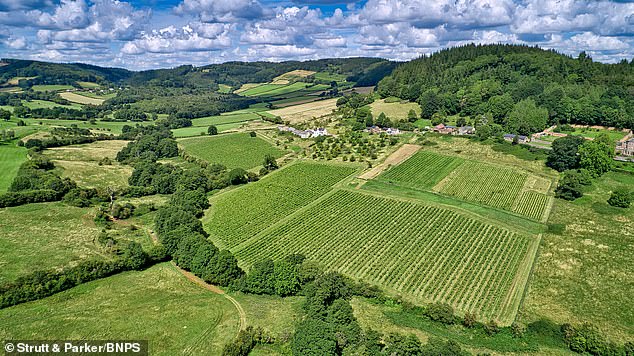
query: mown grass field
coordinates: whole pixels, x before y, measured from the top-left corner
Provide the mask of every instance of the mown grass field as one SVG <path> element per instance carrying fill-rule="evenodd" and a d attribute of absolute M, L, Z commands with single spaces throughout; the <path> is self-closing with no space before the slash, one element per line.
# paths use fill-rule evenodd
<path fill-rule="evenodd" d="M 77 110 L 81 109 L 81 105 L 77 104 L 66 105 L 60 104 L 50 101 L 39 100 L 35 100 L 29 101 L 23 100 L 23 105 L 31 109 L 47 108 L 60 107 L 72 109 L 77 109 Z"/>
<path fill-rule="evenodd" d="M 623 342 L 632 340 L 634 336 L 634 262 L 631 255 L 634 250 L 634 206 L 627 209 L 612 207 L 606 204 L 612 190 L 622 188 L 631 190 L 634 185 L 634 175 L 626 172 L 609 172 L 594 182 L 582 198 L 572 202 L 556 199 L 548 223 L 557 226 L 561 233 L 551 232 L 544 234 L 542 244 L 525 305 L 522 321 L 530 321 L 543 317 L 562 323 L 568 322 L 576 324 L 591 322 L 616 341 Z"/>
<path fill-rule="evenodd" d="M 65 266 L 73 262 L 92 256 L 101 255 L 100 248 L 92 241 L 97 237 L 99 230 L 93 225 L 89 209 L 72 207 L 59 203 L 40 203 L 0 209 L 0 283 L 13 280 L 21 275 L 31 272 L 36 269 L 46 269 Z"/>
<path fill-rule="evenodd" d="M 268 154 L 272 155 L 277 158 L 282 156 L 283 152 L 266 141 L 258 137 L 252 137 L 247 133 L 238 133 L 236 134 L 231 134 L 190 138 L 182 139 L 178 141 L 184 148 L 187 153 L 211 163 L 219 163 L 231 168 L 240 168 L 249 169 L 263 164 L 264 157 Z"/>
<path fill-rule="evenodd" d="M 292 123 L 297 123 L 309 121 L 332 113 L 332 111 L 336 109 L 336 103 L 337 99 L 325 99 L 327 100 L 322 100 L 273 110 L 268 111 L 269 114 L 281 117 L 283 121 L 288 121 Z"/>
<path fill-rule="evenodd" d="M 87 283 L 44 299 L 0 310 L 0 337 L 11 340 L 26 339 L 46 339 L 51 340 L 74 339 L 100 339 L 111 340 L 124 338 L 132 340 L 149 340 L 150 354 L 155 355 L 170 355 L 221 354 L 223 346 L 235 337 L 239 326 L 239 318 L 233 305 L 221 295 L 214 294 L 194 284 L 181 275 L 171 264 L 163 263 L 142 271 L 125 272 L 111 277 Z"/>
<path fill-rule="evenodd" d="M 203 220 L 205 229 L 210 233 L 215 243 L 227 248 L 232 248 L 245 241 L 267 227 L 296 211 L 331 190 L 333 185 L 353 173 L 355 169 L 349 166 L 336 166 L 302 162 L 284 168 L 265 177 L 259 181 L 220 195 L 213 199 L 212 207 Z"/>
<path fill-rule="evenodd" d="M 35 91 L 60 91 L 64 90 L 73 89 L 74 88 L 70 85 L 35 85 L 31 88 Z"/>
<path fill-rule="evenodd" d="M 94 82 L 78 81 L 77 84 L 78 84 L 83 88 L 92 89 L 99 88 L 100 86 L 100 85 Z"/>
<path fill-rule="evenodd" d="M 69 92 L 65 92 L 59 94 L 61 97 L 72 102 L 81 104 L 100 105 L 105 101 L 104 99 L 96 98 L 94 98 L 82 95 L 78 93 Z"/>
<path fill-rule="evenodd" d="M 0 169 L 0 193 L 6 192 L 10 186 L 20 166 L 27 158 L 27 149 L 23 147 L 19 147 L 12 142 L 8 143 L 0 144 L 0 162 L 2 162 L 2 169 Z"/>
<path fill-rule="evenodd" d="M 266 231 L 233 250 L 240 261 L 248 265 L 264 258 L 280 259 L 290 253 L 301 253 L 321 263 L 326 267 L 383 287 L 392 292 L 400 294 L 415 302 L 441 301 L 448 303 L 461 312 L 473 311 L 483 320 L 494 319 L 505 324 L 511 323 L 517 311 L 537 248 L 539 240 L 496 227 L 446 209 L 410 201 L 404 201 L 350 191 L 338 191 Z"/>
<path fill-rule="evenodd" d="M 610 130 L 587 128 L 575 128 L 574 131 L 561 131 L 564 133 L 571 135 L 577 135 L 593 139 L 602 134 L 607 134 L 609 138 L 613 141 L 617 141 L 623 138 L 627 134 L 619 130 Z"/>
<path fill-rule="evenodd" d="M 369 105 L 371 109 L 372 114 L 376 117 L 382 113 L 385 113 L 386 116 L 392 120 L 407 120 L 409 111 L 413 109 L 416 113 L 417 117 L 420 116 L 421 110 L 420 106 L 416 103 L 412 102 L 400 103 L 402 102 L 386 102 L 386 99 L 382 99 L 375 101 Z"/>

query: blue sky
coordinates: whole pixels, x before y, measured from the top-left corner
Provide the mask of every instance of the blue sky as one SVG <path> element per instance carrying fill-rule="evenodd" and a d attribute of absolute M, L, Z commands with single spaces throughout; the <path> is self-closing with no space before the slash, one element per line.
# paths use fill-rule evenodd
<path fill-rule="evenodd" d="M 446 47 L 470 43 L 521 43 L 550 48 L 573 55 L 585 50 L 597 61 L 612 62 L 634 58 L 634 1 L 528 0 L 298 0 L 0 0 L 0 56 L 63 62 L 79 62 L 136 69 L 171 67 L 182 64 L 200 65 L 236 60 L 248 61 L 263 60 L 269 61 L 302 60 L 331 57 L 369 56 L 400 60 L 408 60 Z"/>

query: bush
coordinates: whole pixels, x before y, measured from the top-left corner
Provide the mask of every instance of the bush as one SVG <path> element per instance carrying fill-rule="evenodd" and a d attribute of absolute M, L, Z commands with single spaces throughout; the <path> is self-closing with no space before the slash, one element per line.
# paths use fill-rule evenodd
<path fill-rule="evenodd" d="M 616 207 L 623 208 L 629 208 L 629 207 L 631 203 L 631 196 L 630 192 L 623 190 L 617 190 L 612 192 L 610 197 L 607 201 L 609 205 Z"/>
<path fill-rule="evenodd" d="M 0 195 L 0 208 L 16 206 L 33 203 L 48 202 L 57 201 L 61 199 L 61 197 L 59 193 L 53 190 L 47 189 L 49 190 L 34 190 L 14 192 L 10 192 Z"/>
<path fill-rule="evenodd" d="M 483 325 L 484 330 L 487 335 L 492 336 L 498 333 L 499 332 L 499 328 L 497 322 L 494 320 L 492 319 Z"/>
<path fill-rule="evenodd" d="M 430 319 L 434 321 L 438 321 L 445 324 L 454 324 L 454 312 L 453 307 L 445 303 L 434 303 L 427 306 L 426 314 Z"/>

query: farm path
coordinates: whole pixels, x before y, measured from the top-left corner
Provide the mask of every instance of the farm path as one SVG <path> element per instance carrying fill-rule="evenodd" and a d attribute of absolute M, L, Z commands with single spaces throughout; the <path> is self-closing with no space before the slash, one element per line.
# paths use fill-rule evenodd
<path fill-rule="evenodd" d="M 201 287 L 208 290 L 212 292 L 223 296 L 233 304 L 238 312 L 240 321 L 239 325 L 238 334 L 242 330 L 246 329 L 247 320 L 246 317 L 246 313 L 240 303 L 232 297 L 226 294 L 222 289 L 218 287 L 208 283 L 191 273 L 179 267 L 172 261 L 171 264 L 184 275 L 187 279 Z"/>
<path fill-rule="evenodd" d="M 183 274 L 187 279 L 203 288 L 208 290 L 216 294 L 222 295 L 233 304 L 238 312 L 240 321 L 239 325 L 238 334 L 242 330 L 246 329 L 247 322 L 246 313 L 240 303 L 232 297 L 226 294 L 222 289 L 218 287 L 208 283 L 196 276 L 192 273 L 185 270 L 177 266 L 174 261 L 171 261 L 172 266 Z M 154 244 L 158 244 L 159 242 L 156 234 L 153 230 L 148 230 L 148 232 L 151 237 Z"/>

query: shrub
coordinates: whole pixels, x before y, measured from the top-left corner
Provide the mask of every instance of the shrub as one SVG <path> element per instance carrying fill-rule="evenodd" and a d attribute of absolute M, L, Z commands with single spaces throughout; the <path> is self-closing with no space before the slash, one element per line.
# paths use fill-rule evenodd
<path fill-rule="evenodd" d="M 427 306 L 426 315 L 432 320 L 441 322 L 445 324 L 454 324 L 454 312 L 453 307 L 445 303 L 434 303 Z"/>
<path fill-rule="evenodd" d="M 623 208 L 629 208 L 629 207 L 631 203 L 631 196 L 630 192 L 623 190 L 617 190 L 612 192 L 610 197 L 607 201 L 609 205 L 616 207 Z"/>

